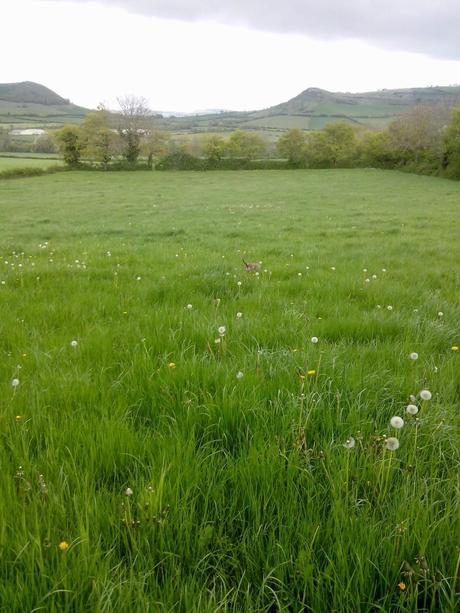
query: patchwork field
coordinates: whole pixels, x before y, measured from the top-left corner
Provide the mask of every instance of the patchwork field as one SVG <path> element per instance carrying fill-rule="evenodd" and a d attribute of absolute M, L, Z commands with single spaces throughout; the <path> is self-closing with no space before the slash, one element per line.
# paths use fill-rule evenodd
<path fill-rule="evenodd" d="M 22 155 L 16 155 L 7 157 L 4 156 L 0 156 L 0 172 L 7 170 L 13 170 L 21 168 L 47 168 L 51 166 L 61 165 L 63 164 L 62 160 L 43 156 L 26 157 Z"/>
<path fill-rule="evenodd" d="M 0 611 L 95 612 L 378 612 L 457 611 L 460 556 L 459 506 L 460 300 L 459 183 L 374 169 L 314 171 L 69 173 L 0 182 L 0 458 L 2 469 L 0 504 Z M 253 273 L 244 271 L 242 260 L 263 263 Z"/>

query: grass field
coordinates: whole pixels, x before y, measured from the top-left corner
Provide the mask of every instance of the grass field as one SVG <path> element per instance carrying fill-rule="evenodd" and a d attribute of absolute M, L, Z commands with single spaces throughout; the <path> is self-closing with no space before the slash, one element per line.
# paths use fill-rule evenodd
<path fill-rule="evenodd" d="M 459 573 L 459 460 L 460 340 L 459 217 L 460 183 L 376 170 L 325 170 L 317 171 L 70 173 L 0 182 L 0 456 L 2 471 L 0 506 L 0 611 L 93 612 L 387 612 L 457 611 L 456 581 Z M 263 262 L 257 274 L 244 272 L 240 258 Z M 393 415 L 406 422 L 401 429 L 390 426 Z M 417 414 L 406 414 L 406 405 L 416 405 Z M 421 390 L 430 390 L 431 400 L 422 400 Z"/>
<path fill-rule="evenodd" d="M 19 168 L 47 168 L 49 167 L 63 164 L 62 160 L 54 158 L 40 157 L 26 157 L 23 155 L 17 155 L 9 157 L 3 156 L 0 155 L 0 172 L 7 170 L 11 170 Z"/>

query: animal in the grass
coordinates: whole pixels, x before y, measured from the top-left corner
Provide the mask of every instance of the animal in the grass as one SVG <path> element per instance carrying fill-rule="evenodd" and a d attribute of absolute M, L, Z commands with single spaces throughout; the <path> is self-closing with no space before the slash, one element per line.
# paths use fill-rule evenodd
<path fill-rule="evenodd" d="M 243 263 L 245 268 L 247 272 L 257 271 L 261 268 L 261 264 L 258 262 L 247 262 L 242 258 Z"/>

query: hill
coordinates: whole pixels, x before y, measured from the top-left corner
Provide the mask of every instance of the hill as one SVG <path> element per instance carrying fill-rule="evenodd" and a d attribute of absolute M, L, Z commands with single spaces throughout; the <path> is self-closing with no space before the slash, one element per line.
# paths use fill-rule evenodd
<path fill-rule="evenodd" d="M 173 118 L 164 121 L 165 127 L 180 128 L 198 132 L 209 130 L 227 130 L 236 128 L 261 130 L 268 132 L 278 132 L 293 128 L 300 128 L 310 130 L 320 129 L 332 121 L 346 120 L 358 125 L 376 128 L 383 127 L 398 115 L 419 104 L 453 106 L 460 103 L 460 86 L 447 86 L 445 87 L 436 87 L 384 90 L 364 93 L 351 93 L 331 92 L 316 88 L 309 88 L 293 98 L 287 101 L 260 111 L 244 112 L 225 112 L 213 115 Z"/>
<path fill-rule="evenodd" d="M 50 89 L 40 84 L 27 81 L 25 82 L 0 84 L 0 124 L 15 128 L 46 127 L 59 126 L 67 122 L 81 122 L 88 110 L 88 109 L 73 104 Z"/>

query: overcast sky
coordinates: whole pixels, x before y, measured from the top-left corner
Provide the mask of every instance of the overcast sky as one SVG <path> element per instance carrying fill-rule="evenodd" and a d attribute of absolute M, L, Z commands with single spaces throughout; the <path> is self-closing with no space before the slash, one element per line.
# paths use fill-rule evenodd
<path fill-rule="evenodd" d="M 100 101 L 116 107 L 116 97 L 131 94 L 145 96 L 154 110 L 192 111 L 198 109 L 220 108 L 241 110 L 263 108 L 285 101 L 309 87 L 319 87 L 333 91 L 369 91 L 374 89 L 455 84 L 460 82 L 460 0 L 124 0 L 2 0 L 2 32 L 0 38 L 0 82 L 31 80 L 44 84 L 75 103 L 94 108 Z"/>

